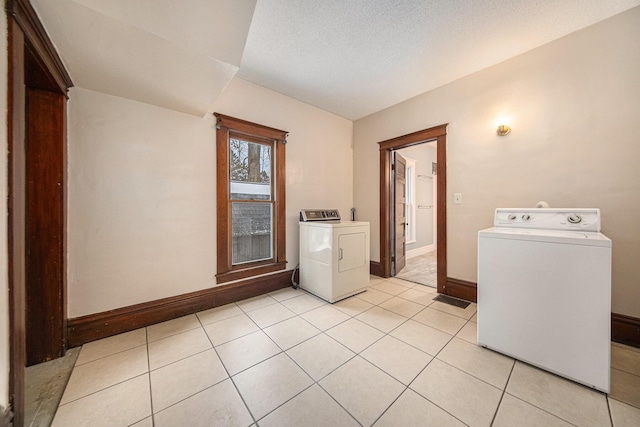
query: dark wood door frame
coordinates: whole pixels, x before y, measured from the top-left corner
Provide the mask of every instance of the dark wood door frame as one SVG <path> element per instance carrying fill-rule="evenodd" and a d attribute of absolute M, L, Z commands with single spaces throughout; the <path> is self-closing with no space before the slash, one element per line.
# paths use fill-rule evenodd
<path fill-rule="evenodd" d="M 380 162 L 380 269 L 383 277 L 391 277 L 391 243 L 390 210 L 392 205 L 391 196 L 391 157 L 392 151 L 417 145 L 428 142 L 437 141 L 437 232 L 437 292 L 446 294 L 447 266 L 446 213 L 446 130 L 448 123 L 391 139 L 379 142 Z"/>
<path fill-rule="evenodd" d="M 7 119 L 8 135 L 8 248 L 9 310 L 9 343 L 10 347 L 9 400 L 10 408 L 14 413 L 13 425 L 24 425 L 24 401 L 25 397 L 24 370 L 26 363 L 26 245 L 26 133 L 27 126 L 26 107 L 26 86 L 59 94 L 66 100 L 68 88 L 72 86 L 72 82 L 36 14 L 28 0 L 5 0 L 8 30 L 8 111 Z"/>

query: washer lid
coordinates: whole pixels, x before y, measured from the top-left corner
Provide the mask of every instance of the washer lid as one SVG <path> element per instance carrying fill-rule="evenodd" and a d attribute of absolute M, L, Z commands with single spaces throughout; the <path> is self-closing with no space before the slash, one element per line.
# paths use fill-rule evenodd
<path fill-rule="evenodd" d="M 512 228 L 502 227 L 495 227 L 479 231 L 478 237 L 513 240 L 521 240 L 554 243 L 595 246 L 611 247 L 611 240 L 601 233 L 597 232 L 585 231 L 550 230 L 538 229 Z"/>

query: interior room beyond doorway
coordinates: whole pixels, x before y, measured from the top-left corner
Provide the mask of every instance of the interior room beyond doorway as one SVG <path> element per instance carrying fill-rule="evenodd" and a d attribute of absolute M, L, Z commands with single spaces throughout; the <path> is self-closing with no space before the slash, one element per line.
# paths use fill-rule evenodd
<path fill-rule="evenodd" d="M 437 207 L 437 177 L 436 170 L 437 142 L 433 141 L 396 150 L 406 161 L 405 211 L 406 225 L 405 229 L 406 241 L 406 264 L 399 271 L 395 271 L 395 277 L 430 287 L 437 287 L 437 266 L 436 247 L 437 225 L 436 217 Z"/>

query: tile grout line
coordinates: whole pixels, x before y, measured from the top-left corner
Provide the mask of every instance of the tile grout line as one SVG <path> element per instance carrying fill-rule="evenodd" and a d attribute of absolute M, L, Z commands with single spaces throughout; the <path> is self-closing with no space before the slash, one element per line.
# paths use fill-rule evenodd
<path fill-rule="evenodd" d="M 147 359 L 147 370 L 149 390 L 150 405 L 151 413 L 152 426 L 155 426 L 155 414 L 153 402 L 153 391 L 151 377 L 151 368 L 150 359 L 149 344 L 148 331 L 145 326 L 145 336 Z"/>
<path fill-rule="evenodd" d="M 226 366 L 223 362 L 217 350 L 203 326 L 199 318 L 198 319 L 204 332 L 221 364 L 227 375 L 227 377 L 230 381 L 244 405 L 250 416 L 253 422 L 252 425 L 258 425 L 255 417 L 241 393 L 232 377 L 229 372 L 228 368 Z M 209 388 L 213 387 L 218 384 L 222 383 L 224 380 L 213 385 Z M 238 305 L 238 308 L 242 309 Z"/>
<path fill-rule="evenodd" d="M 507 379 L 507 380 L 504 385 L 501 395 L 493 415 L 490 425 L 491 427 L 494 423 L 496 418 L 502 404 L 503 399 L 512 374 L 515 368 L 516 362 L 515 358 L 514 360 Z"/>

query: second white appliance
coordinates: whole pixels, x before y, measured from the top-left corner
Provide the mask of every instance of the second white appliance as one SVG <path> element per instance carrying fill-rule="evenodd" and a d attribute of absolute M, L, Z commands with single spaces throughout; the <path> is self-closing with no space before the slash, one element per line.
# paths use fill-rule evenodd
<path fill-rule="evenodd" d="M 478 237 L 478 344 L 602 391 L 610 392 L 610 355 L 611 241 L 600 233 L 600 211 L 596 209 L 496 209 L 493 228 L 480 231 Z"/>
<path fill-rule="evenodd" d="M 321 220 L 320 218 L 336 218 L 327 212 L 338 212 L 334 210 L 324 211 L 315 211 L 305 210 L 300 223 L 300 264 L 299 277 L 300 287 L 332 303 L 367 290 L 368 285 L 370 265 L 369 249 L 370 243 L 368 222 L 355 221 Z"/>

